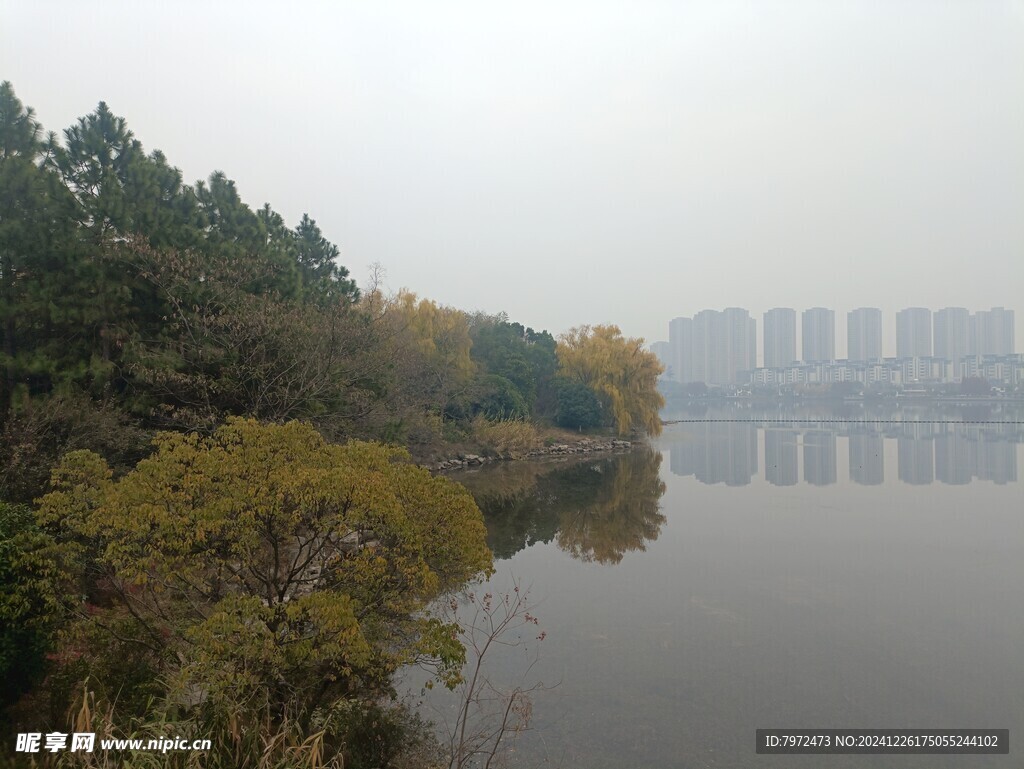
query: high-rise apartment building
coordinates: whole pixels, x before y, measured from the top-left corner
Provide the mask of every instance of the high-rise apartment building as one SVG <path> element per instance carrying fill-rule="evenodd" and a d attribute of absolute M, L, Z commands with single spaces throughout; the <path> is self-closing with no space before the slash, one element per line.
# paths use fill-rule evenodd
<path fill-rule="evenodd" d="M 764 358 L 763 365 L 767 368 L 776 368 L 791 365 L 796 359 L 796 311 L 789 308 L 775 308 L 763 314 L 763 351 Z"/>
<path fill-rule="evenodd" d="M 692 381 L 690 368 L 692 364 L 692 328 L 693 322 L 691 318 L 680 317 L 672 320 L 669 325 L 669 358 L 671 362 L 671 377 L 675 382 L 686 383 Z"/>
<path fill-rule="evenodd" d="M 720 379 L 723 383 L 734 384 L 749 379 L 744 375 L 757 368 L 756 322 L 744 308 L 725 308 L 721 315 L 726 339 L 722 352 L 725 359 L 724 367 L 720 371 Z"/>
<path fill-rule="evenodd" d="M 657 341 L 650 344 L 650 349 L 664 369 L 663 377 L 673 378 L 672 365 L 673 365 L 670 344 L 665 341 Z"/>
<path fill-rule="evenodd" d="M 806 310 L 802 313 L 802 357 L 805 362 L 818 362 L 835 360 L 835 330 L 834 311 L 819 307 Z"/>
<path fill-rule="evenodd" d="M 924 308 L 908 308 L 897 312 L 896 318 L 897 342 L 897 358 L 907 358 L 930 357 L 932 353 L 932 325 L 931 310 Z"/>
<path fill-rule="evenodd" d="M 970 314 L 966 308 L 948 307 L 935 312 L 933 318 L 933 351 L 935 357 L 950 361 L 953 365 L 952 371 L 954 379 L 959 379 L 959 363 L 968 353 L 968 346 L 970 319 Z"/>
<path fill-rule="evenodd" d="M 684 364 L 689 372 L 689 377 L 687 381 L 696 382 L 713 383 L 713 369 L 715 347 L 720 335 L 717 311 L 709 310 L 703 310 L 692 317 L 692 347 L 689 365 Z"/>
<path fill-rule="evenodd" d="M 859 308 L 848 313 L 847 322 L 847 359 L 851 361 L 864 362 L 882 360 L 882 319 L 881 310 L 876 308 Z"/>
<path fill-rule="evenodd" d="M 739 308 L 728 308 L 723 311 L 705 310 L 698 313 L 692 318 L 677 318 L 670 323 L 670 343 L 673 359 L 678 361 L 677 380 L 684 383 L 697 382 L 720 385 L 735 384 L 746 380 L 745 373 L 756 369 L 756 324 L 747 311 Z"/>
<path fill-rule="evenodd" d="M 1014 311 L 999 307 L 986 311 L 976 312 L 971 318 L 968 331 L 968 352 L 972 355 L 1006 355 L 1015 353 Z"/>

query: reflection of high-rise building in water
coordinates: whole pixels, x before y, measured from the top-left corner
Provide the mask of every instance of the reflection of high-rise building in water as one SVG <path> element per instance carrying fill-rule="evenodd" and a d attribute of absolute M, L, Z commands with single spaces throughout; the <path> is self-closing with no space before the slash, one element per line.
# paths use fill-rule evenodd
<path fill-rule="evenodd" d="M 836 433 L 831 430 L 808 430 L 803 436 L 804 473 L 805 481 L 812 485 L 828 485 L 836 483 L 837 477 L 837 464 Z"/>
<path fill-rule="evenodd" d="M 876 433 L 852 433 L 849 439 L 849 471 L 851 480 L 856 483 L 864 485 L 878 485 L 883 483 L 884 475 L 883 439 L 881 435 Z"/>
<path fill-rule="evenodd" d="M 693 423 L 685 426 L 683 438 L 670 446 L 670 469 L 673 474 L 683 476 L 695 476 L 697 480 L 706 484 L 725 483 L 731 486 L 748 484 L 758 468 L 757 449 L 757 431 L 754 423 Z"/>
<path fill-rule="evenodd" d="M 693 476 L 703 484 L 747 485 L 758 471 L 760 430 L 764 433 L 764 480 L 775 487 L 796 486 L 800 481 L 800 449 L 802 445 L 803 482 L 820 487 L 837 483 L 838 437 L 847 437 L 849 481 L 858 485 L 875 486 L 886 483 L 886 441 L 896 440 L 898 480 L 904 484 L 925 485 L 939 481 L 945 484 L 969 484 L 975 479 L 1001 484 L 1016 483 L 1019 475 L 1018 444 L 1024 442 L 1024 426 L 1014 423 L 952 423 L 924 419 L 888 422 L 884 427 L 863 422 L 832 428 L 823 424 L 803 431 L 790 423 L 763 424 L 759 430 L 756 422 L 697 422 L 680 424 L 672 430 L 679 436 L 670 447 L 669 467 L 674 475 Z"/>
<path fill-rule="evenodd" d="M 1005 440 L 998 440 L 986 439 L 983 435 L 977 446 L 977 462 L 978 478 L 985 480 L 989 480 L 999 484 L 1014 482 L 1018 481 L 1017 468 L 1017 447 L 1015 443 Z"/>
<path fill-rule="evenodd" d="M 1001 484 L 1017 481 L 1017 447 L 1014 441 L 968 426 L 951 426 L 935 437 L 936 476 L 940 482 L 952 485 L 962 485 L 970 483 L 973 478 L 992 481 Z"/>
<path fill-rule="evenodd" d="M 976 452 L 974 442 L 961 431 L 953 429 L 938 434 L 935 439 L 935 455 L 936 475 L 939 481 L 946 484 L 959 485 L 970 483 L 973 476 L 976 459 Z"/>
<path fill-rule="evenodd" d="M 680 438 L 671 443 L 670 447 L 669 466 L 672 474 L 685 477 L 695 474 L 695 470 L 704 453 L 704 443 L 701 436 L 693 429 L 699 425 L 679 425 L 680 430 L 683 434 Z"/>
<path fill-rule="evenodd" d="M 934 482 L 935 462 L 935 453 L 932 428 L 932 424 L 908 424 L 902 426 L 903 430 L 897 439 L 898 471 L 899 480 L 912 485 L 928 484 Z"/>
<path fill-rule="evenodd" d="M 787 486 L 796 485 L 798 481 L 798 456 L 797 445 L 798 431 L 790 429 L 775 429 L 767 428 L 764 433 L 765 443 L 765 478 L 770 484 L 778 486 Z"/>

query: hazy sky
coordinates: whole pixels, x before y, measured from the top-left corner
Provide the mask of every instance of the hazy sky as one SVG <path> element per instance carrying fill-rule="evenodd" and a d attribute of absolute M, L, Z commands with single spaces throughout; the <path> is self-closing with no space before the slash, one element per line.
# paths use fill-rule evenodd
<path fill-rule="evenodd" d="M 708 308 L 747 307 L 757 319 L 772 306 L 836 308 L 838 353 L 845 353 L 845 310 L 874 305 L 884 310 L 887 355 L 894 353 L 894 312 L 903 306 L 1013 307 L 1017 312 L 1017 350 L 1024 349 L 1024 8 L 1022 0 L 811 2 L 434 2 L 57 2 L 0 0 L 0 73 L 49 130 L 62 130 L 105 99 L 149 150 L 161 148 L 189 182 L 223 169 L 254 209 L 267 200 L 293 224 L 307 211 L 342 250 L 342 261 L 362 283 L 372 262 L 384 264 L 390 288 L 407 287 L 442 303 L 495 312 L 556 333 L 581 323 L 615 322 L 628 334 L 664 340 L 669 319 Z"/>

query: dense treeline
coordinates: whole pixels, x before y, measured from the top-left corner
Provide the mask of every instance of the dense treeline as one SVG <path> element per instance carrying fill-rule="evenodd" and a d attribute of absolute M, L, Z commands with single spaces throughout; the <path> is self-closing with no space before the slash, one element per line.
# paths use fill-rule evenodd
<path fill-rule="evenodd" d="M 376 438 L 417 446 L 445 437 L 444 422 L 461 423 L 481 414 L 492 420 L 540 417 L 572 429 L 613 425 L 624 432 L 636 427 L 655 430 L 658 401 L 650 376 L 657 366 L 635 340 L 624 340 L 613 327 L 577 330 L 559 346 L 548 332 L 536 332 L 502 316 L 470 315 L 406 293 L 386 298 L 372 285 L 361 294 L 337 259 L 339 252 L 307 214 L 293 229 L 267 204 L 254 212 L 241 199 L 233 182 L 220 172 L 189 186 L 159 150 L 147 154 L 128 126 L 103 103 L 64 132 L 63 141 L 46 135 L 6 82 L 0 88 L 0 338 L 0 417 L 6 449 L 0 459 L 4 497 L 27 502 L 40 493 L 57 456 L 73 448 L 97 448 L 118 467 L 128 467 L 145 453 L 153 430 L 211 430 L 228 416 L 311 420 L 328 438 Z"/>
<path fill-rule="evenodd" d="M 267 204 L 253 211 L 222 171 L 190 186 L 159 151 L 148 152 L 104 102 L 57 137 L 43 130 L 6 81 L 0 87 L 0 659 L 6 717 L 59 729 L 74 702 L 85 720 L 121 734 L 221 728 L 221 765 L 293 766 L 298 749 L 314 764 L 328 754 L 350 766 L 382 766 L 417 730 L 400 712 L 379 709 L 397 665 L 429 659 L 452 682 L 462 658 L 451 631 L 420 614 L 434 596 L 491 567 L 478 508 L 459 486 L 412 466 L 404 445 L 417 458 L 486 437 L 497 445 L 518 427 L 543 422 L 573 429 L 658 430 L 657 362 L 612 326 L 576 329 L 559 340 L 498 315 L 469 314 L 404 291 L 388 296 L 374 282 L 360 290 L 338 261 L 339 251 L 307 214 L 293 227 Z M 374 745 L 361 759 L 352 745 Z"/>
<path fill-rule="evenodd" d="M 292 229 L 267 205 L 255 212 L 242 202 L 233 183 L 222 172 L 190 187 L 160 152 L 146 153 L 124 123 L 103 104 L 64 132 L 64 142 L 47 135 L 5 82 L 0 88 L 0 291 L 0 333 L 2 340 L 0 411 L 6 448 L 2 466 L 5 497 L 27 502 L 36 495 L 58 455 L 71 448 L 96 447 L 125 467 L 143 454 L 154 429 L 210 430 L 231 414 L 267 419 L 311 418 L 328 411 L 339 418 L 358 414 L 380 383 L 379 373 L 351 353 L 354 346 L 367 343 L 365 318 L 353 311 L 360 295 L 345 269 L 336 263 L 338 252 L 307 215 Z"/>

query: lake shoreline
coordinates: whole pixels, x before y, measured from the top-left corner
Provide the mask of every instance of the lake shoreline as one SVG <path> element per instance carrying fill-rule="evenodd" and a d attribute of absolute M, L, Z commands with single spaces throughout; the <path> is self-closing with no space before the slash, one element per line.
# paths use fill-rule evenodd
<path fill-rule="evenodd" d="M 559 443 L 532 449 L 522 455 L 492 456 L 464 453 L 452 458 L 423 466 L 434 472 L 448 472 L 501 462 L 544 459 L 548 458 L 612 453 L 631 451 L 635 446 L 644 445 L 643 441 L 637 440 L 633 441 L 615 438 L 584 438 L 574 442 Z"/>

